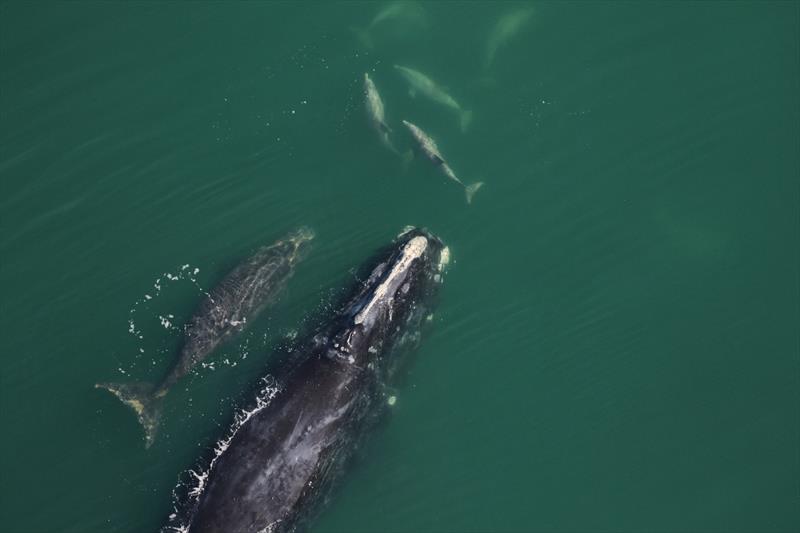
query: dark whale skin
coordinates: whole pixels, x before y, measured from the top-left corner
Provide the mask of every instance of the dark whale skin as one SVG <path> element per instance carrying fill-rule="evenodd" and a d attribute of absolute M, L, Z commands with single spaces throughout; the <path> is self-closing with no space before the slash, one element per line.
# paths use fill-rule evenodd
<path fill-rule="evenodd" d="M 439 239 L 422 230 L 414 229 L 402 234 L 381 258 L 372 264 L 371 274 L 348 302 L 302 349 L 306 352 L 292 370 L 280 382 L 278 391 L 268 405 L 248 419 L 235 433 L 228 446 L 213 462 L 206 484 L 188 521 L 188 532 L 196 533 L 288 532 L 301 528 L 316 511 L 370 423 L 387 404 L 384 389 L 397 362 L 401 345 L 415 334 L 429 313 L 427 305 L 436 293 L 449 252 Z"/>

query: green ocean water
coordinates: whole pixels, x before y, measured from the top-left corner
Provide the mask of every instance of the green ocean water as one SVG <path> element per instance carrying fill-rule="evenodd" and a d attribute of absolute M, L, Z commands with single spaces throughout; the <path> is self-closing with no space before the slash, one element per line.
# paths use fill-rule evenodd
<path fill-rule="evenodd" d="M 353 270 L 407 225 L 426 226 L 449 244 L 453 259 L 434 320 L 387 424 L 375 433 L 311 531 L 784 532 L 800 530 L 800 9 L 798 2 L 538 2 L 534 4 L 455 2 L 415 3 L 372 25 L 370 48 L 352 30 L 365 27 L 388 3 L 7 2 L 0 7 L 0 531 L 143 532 L 158 530 L 172 510 L 172 492 L 181 476 L 224 434 L 233 413 L 273 358 L 272 347 L 299 332 L 310 313 L 324 309 L 334 291 L 355 282 Z M 169 394 L 161 433 L 150 450 L 132 413 L 94 382 L 159 379 L 174 360 L 181 336 L 160 324 L 159 315 L 181 326 L 206 290 L 250 251 L 305 223 L 316 230 L 315 244 L 278 304 Z M 381 144 L 364 117 L 362 73 L 369 71 L 383 97 L 394 140 L 403 152 L 412 145 L 400 122 L 406 118 L 429 132 L 464 182 L 486 182 L 469 207 L 460 188 L 418 158 L 407 167 Z M 413 99 L 393 64 L 415 67 L 437 81 L 475 117 L 462 134 L 453 113 L 419 95 Z M 532 15 L 485 66 L 490 32 L 502 15 L 531 7 Z M 168 280 L 185 265 L 199 269 L 195 280 Z M 130 319 L 144 339 L 128 333 Z"/>

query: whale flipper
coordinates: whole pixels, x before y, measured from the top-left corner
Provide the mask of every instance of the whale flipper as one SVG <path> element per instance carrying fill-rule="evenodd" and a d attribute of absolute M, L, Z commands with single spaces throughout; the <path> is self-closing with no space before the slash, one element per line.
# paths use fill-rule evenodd
<path fill-rule="evenodd" d="M 149 383 L 132 383 L 128 384 L 116 383 L 97 383 L 94 388 L 106 389 L 135 411 L 137 417 L 145 432 L 146 448 L 150 447 L 155 439 L 161 413 L 161 396 L 153 394 L 155 388 Z"/>
<path fill-rule="evenodd" d="M 467 203 L 470 204 L 475 193 L 483 186 L 483 182 L 476 182 L 465 187 Z"/>

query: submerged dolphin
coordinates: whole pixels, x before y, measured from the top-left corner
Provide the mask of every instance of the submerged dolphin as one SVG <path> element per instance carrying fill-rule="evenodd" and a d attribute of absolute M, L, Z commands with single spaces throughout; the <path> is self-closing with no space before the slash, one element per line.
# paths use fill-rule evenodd
<path fill-rule="evenodd" d="M 170 516 L 170 529 L 192 533 L 276 533 L 295 532 L 302 528 L 329 496 L 331 487 L 340 477 L 348 461 L 378 417 L 395 398 L 386 394 L 404 363 L 403 357 L 414 344 L 428 318 L 442 280 L 443 270 L 449 259 L 449 251 L 438 238 L 423 230 L 411 229 L 405 233 L 387 250 L 368 264 L 370 274 L 345 303 L 294 355 L 295 364 L 281 365 L 282 373 L 273 380 L 276 386 L 262 391 L 256 398 L 256 407 L 235 422 L 227 440 L 219 446 L 208 471 L 189 494 L 194 496 Z"/>
<path fill-rule="evenodd" d="M 455 174 L 454 172 L 445 161 L 433 139 L 417 126 L 403 119 L 403 122 L 414 138 L 421 152 L 446 176 L 461 185 L 465 190 L 467 203 L 471 203 L 473 195 L 482 187 L 483 182 L 477 182 L 466 186 Z"/>
<path fill-rule="evenodd" d="M 416 2 L 404 0 L 390 2 L 374 16 L 369 25 L 369 28 L 373 28 L 377 25 L 385 21 L 396 19 L 420 19 L 424 18 L 426 14 L 424 8 Z"/>
<path fill-rule="evenodd" d="M 533 8 L 523 8 L 503 14 L 498 20 L 491 30 L 487 43 L 487 49 L 484 67 L 488 68 L 493 62 L 498 49 L 506 45 L 528 22 L 533 14 Z"/>
<path fill-rule="evenodd" d="M 389 139 L 389 134 L 391 130 L 385 121 L 385 115 L 383 102 L 374 83 L 366 72 L 364 78 L 365 103 L 368 117 L 372 126 L 377 132 L 381 140 L 382 144 L 395 153 L 399 154 Z"/>
<path fill-rule="evenodd" d="M 419 92 L 434 102 L 439 104 L 458 114 L 462 132 L 466 130 L 472 118 L 472 112 L 464 109 L 457 101 L 435 82 L 426 75 L 416 70 L 406 67 L 398 65 L 393 65 L 406 80 L 410 86 L 409 93 L 413 98 Z"/>
<path fill-rule="evenodd" d="M 94 387 L 107 389 L 134 410 L 145 431 L 147 448 L 154 440 L 160 417 L 161 403 L 171 387 L 208 356 L 221 342 L 243 330 L 248 322 L 257 316 L 285 286 L 294 269 L 314 235 L 310 229 L 302 228 L 274 244 L 262 247 L 252 256 L 229 272 L 201 303 L 185 328 L 184 341 L 178 360 L 170 372 L 156 385 L 145 383 L 98 383 Z"/>
<path fill-rule="evenodd" d="M 408 23 L 414 26 L 418 29 L 424 29 L 428 24 L 428 18 L 426 10 L 417 2 L 409 1 L 394 1 L 387 4 L 373 17 L 368 25 L 365 29 L 351 28 L 363 45 L 370 49 L 374 48 L 372 33 L 378 28 L 391 21 L 398 22 L 406 22 L 406 27 L 401 29 L 408 29 Z"/>

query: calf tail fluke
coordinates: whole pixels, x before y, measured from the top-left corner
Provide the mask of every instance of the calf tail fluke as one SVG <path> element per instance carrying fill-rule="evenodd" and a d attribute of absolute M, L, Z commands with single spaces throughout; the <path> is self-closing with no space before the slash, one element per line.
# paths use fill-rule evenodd
<path fill-rule="evenodd" d="M 145 445 L 148 449 L 155 439 L 159 423 L 161 411 L 161 399 L 163 395 L 155 396 L 153 386 L 147 383 L 132 383 L 128 384 L 116 383 L 97 383 L 94 388 L 106 389 L 135 411 L 137 417 L 145 432 Z"/>
<path fill-rule="evenodd" d="M 465 187 L 466 197 L 467 203 L 470 204 L 475 193 L 483 186 L 484 182 L 476 182 Z"/>

